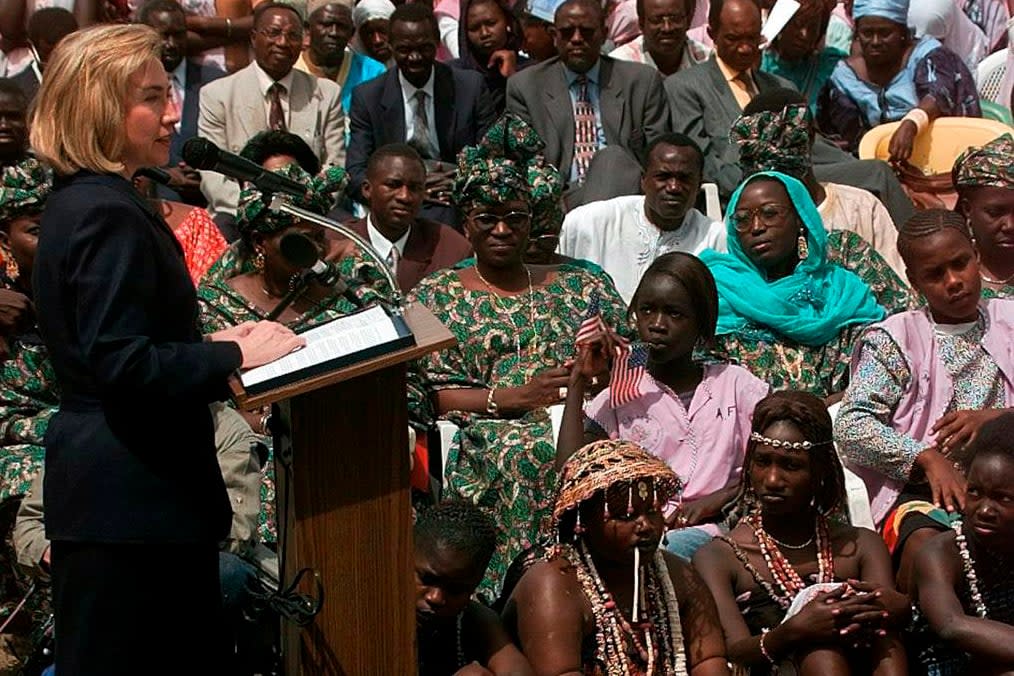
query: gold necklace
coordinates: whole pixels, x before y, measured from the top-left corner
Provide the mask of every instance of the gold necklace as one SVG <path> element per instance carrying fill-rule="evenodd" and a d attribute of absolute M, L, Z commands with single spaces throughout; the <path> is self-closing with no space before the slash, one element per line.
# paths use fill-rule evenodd
<path fill-rule="evenodd" d="M 1014 280 L 1014 273 L 1002 279 L 996 279 L 992 278 L 985 274 L 980 270 L 980 276 L 983 281 L 989 284 L 998 285 L 1003 286 Z"/>
<path fill-rule="evenodd" d="M 536 342 L 537 332 L 535 326 L 534 299 L 532 276 L 528 265 L 523 265 L 527 276 L 529 303 L 530 324 L 533 331 L 533 338 L 530 347 L 534 346 Z M 496 303 L 498 310 L 502 310 L 501 297 L 496 291 L 495 287 L 484 278 L 479 269 L 478 262 L 474 267 L 477 275 L 490 292 L 496 299 Z M 521 331 L 517 329 L 513 319 L 508 310 L 507 315 L 511 325 L 515 330 L 515 344 L 518 368 L 521 362 Z"/>

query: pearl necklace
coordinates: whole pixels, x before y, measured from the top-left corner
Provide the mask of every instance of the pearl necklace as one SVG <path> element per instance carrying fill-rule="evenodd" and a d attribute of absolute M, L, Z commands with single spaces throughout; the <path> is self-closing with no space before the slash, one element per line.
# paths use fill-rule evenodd
<path fill-rule="evenodd" d="M 988 610 L 981 593 L 976 572 L 974 566 L 974 561 L 971 556 L 963 530 L 963 521 L 957 520 L 951 525 L 956 534 L 956 542 L 969 589 L 970 594 L 977 615 L 981 618 L 986 618 Z"/>
<path fill-rule="evenodd" d="M 535 345 L 537 334 L 535 322 L 534 299 L 532 276 L 528 266 L 524 264 L 528 285 L 530 324 L 533 332 L 533 339 L 530 347 Z M 476 274 L 496 300 L 496 306 L 499 312 L 503 310 L 501 295 L 496 292 L 495 287 L 484 278 L 479 269 L 478 262 L 474 267 Z M 508 310 L 507 316 L 510 321 L 511 326 L 516 329 L 515 338 L 515 343 L 517 362 L 519 369 L 521 362 L 521 330 L 518 330 L 509 311 Z"/>

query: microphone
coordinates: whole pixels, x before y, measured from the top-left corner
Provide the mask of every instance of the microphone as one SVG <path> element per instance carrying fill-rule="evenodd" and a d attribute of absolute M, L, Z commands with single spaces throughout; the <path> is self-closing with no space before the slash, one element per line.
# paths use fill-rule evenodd
<path fill-rule="evenodd" d="M 182 151 L 183 158 L 187 164 L 197 169 L 216 172 L 232 178 L 253 183 L 262 193 L 282 193 L 302 198 L 306 193 L 306 187 L 296 181 L 267 170 L 257 164 L 238 155 L 222 150 L 209 140 L 199 137 L 193 137 L 184 144 Z"/>
<path fill-rule="evenodd" d="M 340 269 L 337 265 L 320 259 L 318 247 L 306 236 L 296 232 L 283 235 L 279 243 L 280 252 L 287 262 L 295 266 L 306 269 L 307 273 L 312 274 L 324 285 L 330 287 L 337 293 L 341 295 L 358 308 L 364 307 L 361 300 L 355 295 L 341 277 Z"/>
<path fill-rule="evenodd" d="M 134 177 L 144 177 L 163 185 L 169 185 L 172 179 L 168 173 L 162 169 L 155 167 L 142 167 L 135 172 Z"/>

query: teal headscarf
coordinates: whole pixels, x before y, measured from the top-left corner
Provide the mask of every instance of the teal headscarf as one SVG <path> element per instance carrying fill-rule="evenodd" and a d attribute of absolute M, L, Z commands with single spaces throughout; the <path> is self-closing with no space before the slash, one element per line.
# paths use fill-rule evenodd
<path fill-rule="evenodd" d="M 726 214 L 728 254 L 720 254 L 712 250 L 705 250 L 700 257 L 714 275 L 719 293 L 719 315 L 716 335 L 742 334 L 771 341 L 783 336 L 806 346 L 822 346 L 834 339 L 845 326 L 866 325 L 882 320 L 886 315 L 866 283 L 854 273 L 827 261 L 827 235 L 817 209 L 804 185 L 799 181 L 782 173 L 770 171 L 753 174 L 733 193 Z M 799 262 L 791 275 L 769 282 L 760 268 L 749 259 L 741 246 L 732 218 L 746 184 L 759 177 L 768 177 L 783 183 L 807 233 L 808 257 Z"/>

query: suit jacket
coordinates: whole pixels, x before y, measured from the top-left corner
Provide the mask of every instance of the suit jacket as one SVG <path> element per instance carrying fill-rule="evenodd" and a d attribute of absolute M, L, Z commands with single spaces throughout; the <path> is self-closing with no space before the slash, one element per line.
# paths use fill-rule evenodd
<path fill-rule="evenodd" d="M 206 85 L 200 90 L 198 124 L 198 135 L 208 139 L 228 152 L 239 153 L 250 138 L 268 128 L 265 99 L 262 95 L 254 63 L 243 69 Z M 317 78 L 301 71 L 293 70 L 292 86 L 288 95 L 289 111 L 289 131 L 302 137 L 325 165 L 341 165 L 344 161 L 344 115 L 340 103 L 340 90 L 334 82 Z M 202 172 L 202 190 L 209 203 L 209 209 L 215 216 L 222 213 L 235 214 L 240 184 L 215 172 Z"/>
<path fill-rule="evenodd" d="M 472 247 L 466 238 L 449 226 L 424 218 L 417 218 L 411 229 L 401 258 L 398 263 L 396 277 L 401 291 L 406 294 L 423 278 L 436 271 L 448 268 L 473 254 Z M 366 218 L 350 222 L 346 224 L 357 233 L 369 241 Z"/>
<path fill-rule="evenodd" d="M 346 163 L 350 178 L 349 192 L 356 200 L 363 201 L 361 190 L 369 157 L 378 148 L 389 143 L 404 143 L 407 139 L 404 104 L 397 68 L 389 68 L 385 75 L 359 85 L 353 92 L 350 113 L 350 139 Z M 495 120 L 496 115 L 492 100 L 481 75 L 475 72 L 453 69 L 441 63 L 434 63 L 434 122 L 439 143 L 440 161 L 456 164 L 458 154 L 463 147 L 476 144 Z"/>
<path fill-rule="evenodd" d="M 202 64 L 186 59 L 186 77 L 183 106 L 181 113 L 180 131 L 174 135 L 170 150 L 170 165 L 174 166 L 182 160 L 182 145 L 197 133 L 199 108 L 200 90 L 206 84 L 225 76 L 227 72 L 212 64 Z"/>
<path fill-rule="evenodd" d="M 652 67 L 602 56 L 600 60 L 599 83 L 599 112 L 607 146 L 618 145 L 628 150 L 641 160 L 648 144 L 655 138 L 669 131 L 669 113 L 658 71 Z M 507 80 L 507 110 L 516 113 L 529 122 L 544 141 L 546 159 L 559 169 L 565 180 L 569 177 L 573 160 L 575 133 L 573 109 L 563 65 L 558 56 L 520 71 Z"/>
<path fill-rule="evenodd" d="M 46 432 L 46 528 L 49 539 L 97 543 L 218 543 L 229 531 L 232 513 L 216 454 L 210 402 L 227 396 L 227 376 L 242 363 L 242 353 L 234 342 L 204 342 L 198 327 L 196 293 L 184 262 L 182 247 L 166 223 L 123 177 L 82 172 L 58 181 L 44 214 L 34 271 L 34 292 L 40 331 L 49 353 L 60 391 L 61 404 Z"/>
<path fill-rule="evenodd" d="M 688 135 L 699 144 L 704 155 L 704 181 L 717 183 L 722 196 L 728 196 L 743 178 L 738 164 L 739 158 L 738 148 L 729 141 L 729 131 L 734 121 L 743 113 L 713 55 L 708 60 L 689 69 L 679 71 L 665 79 L 665 88 L 669 101 L 673 130 Z M 792 83 L 774 75 L 755 69 L 754 77 L 759 93 L 781 87 L 796 89 Z"/>

